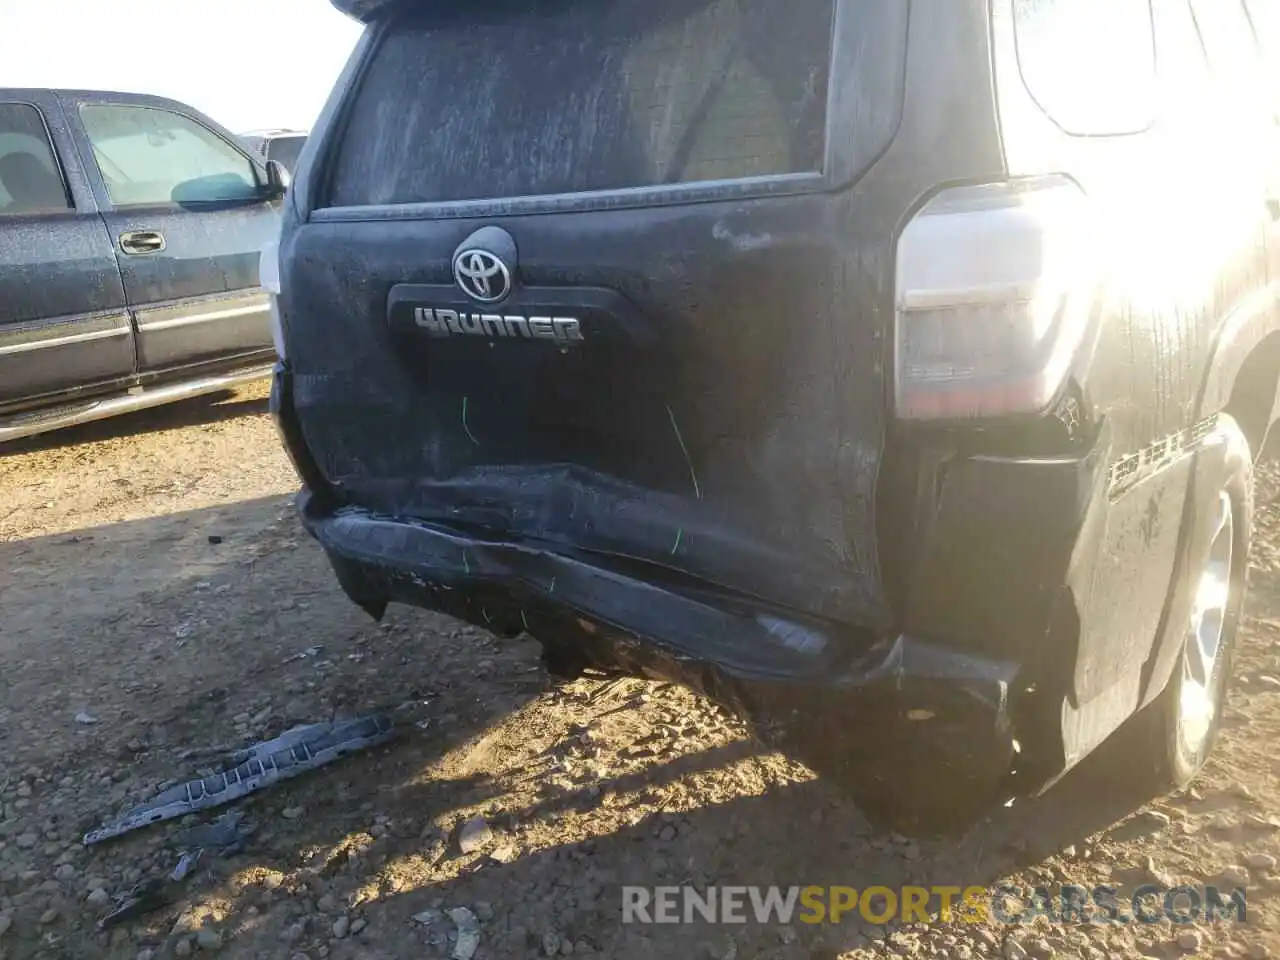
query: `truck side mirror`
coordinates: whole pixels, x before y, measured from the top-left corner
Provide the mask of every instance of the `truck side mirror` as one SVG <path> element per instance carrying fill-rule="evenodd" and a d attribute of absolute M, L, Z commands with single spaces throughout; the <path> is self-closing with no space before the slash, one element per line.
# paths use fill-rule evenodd
<path fill-rule="evenodd" d="M 291 176 L 286 168 L 276 160 L 266 160 L 267 182 L 265 188 L 266 199 L 273 201 L 284 197 L 291 183 Z"/>

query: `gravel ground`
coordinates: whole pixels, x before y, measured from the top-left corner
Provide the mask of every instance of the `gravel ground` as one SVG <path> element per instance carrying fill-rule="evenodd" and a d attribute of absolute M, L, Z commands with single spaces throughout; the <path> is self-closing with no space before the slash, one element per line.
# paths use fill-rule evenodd
<path fill-rule="evenodd" d="M 797 763 L 754 746 L 736 720 L 682 689 L 644 681 L 549 683 L 531 642 L 501 642 L 443 617 L 395 606 L 378 626 L 342 598 L 321 555 L 290 515 L 294 479 L 265 412 L 264 386 L 211 402 L 201 400 L 27 442 L 0 450 L 0 806 L 0 958 L 171 958 L 211 952 L 240 958 L 547 957 L 674 958 L 993 957 L 1280 957 L 1280 787 L 1270 745 L 1280 738 L 1280 501 L 1280 467 L 1262 468 L 1260 530 L 1238 683 L 1218 753 L 1190 791 L 1153 800 L 1127 794 L 1112 775 L 1114 756 L 1087 763 L 1049 796 L 1002 813 L 957 841 L 914 841 L 873 831 L 852 804 Z M 1209 883 L 1224 879 L 1248 885 L 1248 922 L 1207 925 L 975 924 L 953 920 L 880 927 L 852 914 L 839 924 L 623 925 L 621 885 L 976 885 Z M 132 886 L 173 868 L 175 823 L 85 850 L 78 837 L 106 815 L 197 769 L 187 750 L 238 747 L 304 721 L 391 708 L 407 733 L 396 742 L 255 796 L 239 805 L 259 827 L 242 854 L 205 862 L 172 906 L 105 933 L 95 923 Z"/>

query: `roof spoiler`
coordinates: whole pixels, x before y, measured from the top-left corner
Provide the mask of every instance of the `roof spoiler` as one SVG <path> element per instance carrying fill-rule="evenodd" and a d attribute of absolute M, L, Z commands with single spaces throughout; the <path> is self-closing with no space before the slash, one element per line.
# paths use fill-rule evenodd
<path fill-rule="evenodd" d="M 331 0 L 332 5 L 341 12 L 363 23 L 368 23 L 386 12 L 401 0 Z"/>

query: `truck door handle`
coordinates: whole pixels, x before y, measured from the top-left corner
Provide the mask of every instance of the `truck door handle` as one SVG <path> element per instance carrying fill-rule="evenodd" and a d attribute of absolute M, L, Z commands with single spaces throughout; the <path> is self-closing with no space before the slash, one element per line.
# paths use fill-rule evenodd
<path fill-rule="evenodd" d="M 159 252 L 165 250 L 165 240 L 162 234 L 156 231 L 130 231 L 122 234 L 119 240 L 122 251 L 128 254 L 141 255 Z"/>

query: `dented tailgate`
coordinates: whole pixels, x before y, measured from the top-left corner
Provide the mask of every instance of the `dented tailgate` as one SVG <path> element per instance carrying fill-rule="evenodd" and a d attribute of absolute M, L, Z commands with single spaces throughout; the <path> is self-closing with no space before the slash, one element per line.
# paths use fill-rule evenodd
<path fill-rule="evenodd" d="M 891 0 L 808 0 L 788 8 L 729 0 L 613 0 L 601 4 L 539 3 L 440 9 L 429 4 L 373 25 L 347 98 L 330 118 L 342 141 L 304 165 L 306 218 L 286 229 L 280 252 L 295 411 L 309 452 L 340 500 L 372 513 L 573 558 L 641 580 L 879 629 L 890 621 L 877 560 L 875 493 L 887 424 L 885 334 L 891 322 L 894 246 L 897 224 L 935 174 L 877 163 L 900 128 L 908 24 L 905 5 Z"/>

